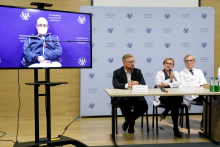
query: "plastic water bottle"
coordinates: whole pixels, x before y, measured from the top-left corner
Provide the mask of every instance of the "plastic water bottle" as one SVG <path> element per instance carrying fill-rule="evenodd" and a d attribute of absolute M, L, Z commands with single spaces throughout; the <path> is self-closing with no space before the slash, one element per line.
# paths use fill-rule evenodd
<path fill-rule="evenodd" d="M 215 91 L 214 86 L 214 82 L 213 78 L 211 78 L 210 85 L 210 92 L 214 92 Z"/>
<path fill-rule="evenodd" d="M 215 92 L 219 92 L 219 82 L 217 76 L 215 79 L 215 83 L 214 90 Z"/>

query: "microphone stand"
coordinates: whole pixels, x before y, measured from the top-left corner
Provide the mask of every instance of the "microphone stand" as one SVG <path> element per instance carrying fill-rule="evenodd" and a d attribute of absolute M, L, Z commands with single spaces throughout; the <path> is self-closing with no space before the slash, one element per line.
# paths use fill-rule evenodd
<path fill-rule="evenodd" d="M 75 40 L 55 40 L 49 41 L 51 40 L 45 40 L 45 42 L 91 42 L 88 40 L 79 40 L 81 41 Z"/>

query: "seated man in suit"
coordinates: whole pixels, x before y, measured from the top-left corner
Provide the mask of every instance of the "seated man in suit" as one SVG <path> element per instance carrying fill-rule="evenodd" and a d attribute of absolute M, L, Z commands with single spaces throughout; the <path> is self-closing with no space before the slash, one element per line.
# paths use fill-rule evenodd
<path fill-rule="evenodd" d="M 198 88 L 200 87 L 202 88 L 204 83 L 208 83 L 207 82 L 201 69 L 198 69 L 194 68 L 195 60 L 195 56 L 188 54 L 184 57 L 184 63 L 185 61 L 186 68 L 183 69 L 180 73 L 181 81 L 181 85 L 187 85 L 191 84 Z M 193 95 L 188 95 L 184 96 L 184 99 L 191 101 L 194 101 L 203 102 L 203 96 Z M 203 130 L 202 126 L 203 120 L 202 122 L 203 118 L 201 121 L 200 127 L 202 131 Z"/>
<path fill-rule="evenodd" d="M 119 89 L 131 89 L 132 87 L 132 85 L 146 85 L 142 74 L 140 69 L 134 68 L 135 61 L 132 55 L 128 54 L 127 54 L 122 57 L 123 65 L 122 67 L 114 71 L 113 78 L 113 84 L 114 88 Z M 135 121 L 138 117 L 142 115 L 148 110 L 148 106 L 146 101 L 144 97 L 122 97 L 118 102 L 119 105 L 123 115 L 125 117 L 125 121 L 122 126 L 123 131 L 125 131 L 128 129 L 128 133 L 134 133 L 134 129 Z M 135 108 L 132 113 L 131 109 L 131 106 L 135 106 Z"/>

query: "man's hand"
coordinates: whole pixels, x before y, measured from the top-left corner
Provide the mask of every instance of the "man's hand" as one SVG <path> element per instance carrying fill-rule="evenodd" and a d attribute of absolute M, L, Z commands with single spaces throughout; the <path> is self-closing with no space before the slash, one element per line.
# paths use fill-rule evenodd
<path fill-rule="evenodd" d="M 132 82 L 127 85 L 129 86 L 127 87 L 132 88 Z"/>
<path fill-rule="evenodd" d="M 139 82 L 137 81 L 132 81 L 132 83 L 131 81 L 132 85 L 139 85 Z"/>
<path fill-rule="evenodd" d="M 164 88 L 170 86 L 168 84 L 161 82 L 161 85 L 157 85 L 159 89 L 160 88 Z"/>
<path fill-rule="evenodd" d="M 129 88 L 132 88 L 133 85 L 139 85 L 139 82 L 137 81 L 131 81 L 128 85 Z"/>
<path fill-rule="evenodd" d="M 45 58 L 42 56 L 38 56 L 38 60 L 41 64 L 44 60 L 45 62 Z"/>

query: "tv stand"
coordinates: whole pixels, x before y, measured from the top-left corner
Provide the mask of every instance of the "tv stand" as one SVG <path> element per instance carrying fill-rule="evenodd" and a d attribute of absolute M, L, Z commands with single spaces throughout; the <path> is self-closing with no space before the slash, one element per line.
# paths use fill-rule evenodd
<path fill-rule="evenodd" d="M 44 146 L 57 146 L 58 146 L 70 144 L 77 146 L 83 147 L 87 147 L 88 146 L 74 139 L 60 135 L 57 137 L 53 139 L 51 139 L 51 117 L 50 90 L 50 86 L 54 86 L 62 84 L 68 84 L 68 82 L 50 82 L 50 69 L 45 69 L 45 81 L 38 81 L 38 69 L 34 69 L 34 82 L 32 83 L 24 83 L 27 85 L 33 85 L 34 87 L 34 101 L 35 121 L 35 141 L 27 142 L 20 142 L 22 143 L 16 142 L 14 145 L 14 147 L 37 147 L 41 146 L 42 147 L 43 144 L 48 144 Z M 46 138 L 39 138 L 39 96 L 45 96 L 46 102 L 46 110 L 47 136 Z M 41 85 L 45 85 L 45 94 L 39 94 L 39 86 Z"/>
<path fill-rule="evenodd" d="M 43 3 L 35 2 L 31 2 L 30 6 L 31 5 L 36 5 L 38 9 L 44 9 L 45 5 L 47 7 L 49 7 L 53 6 L 53 4 Z"/>

